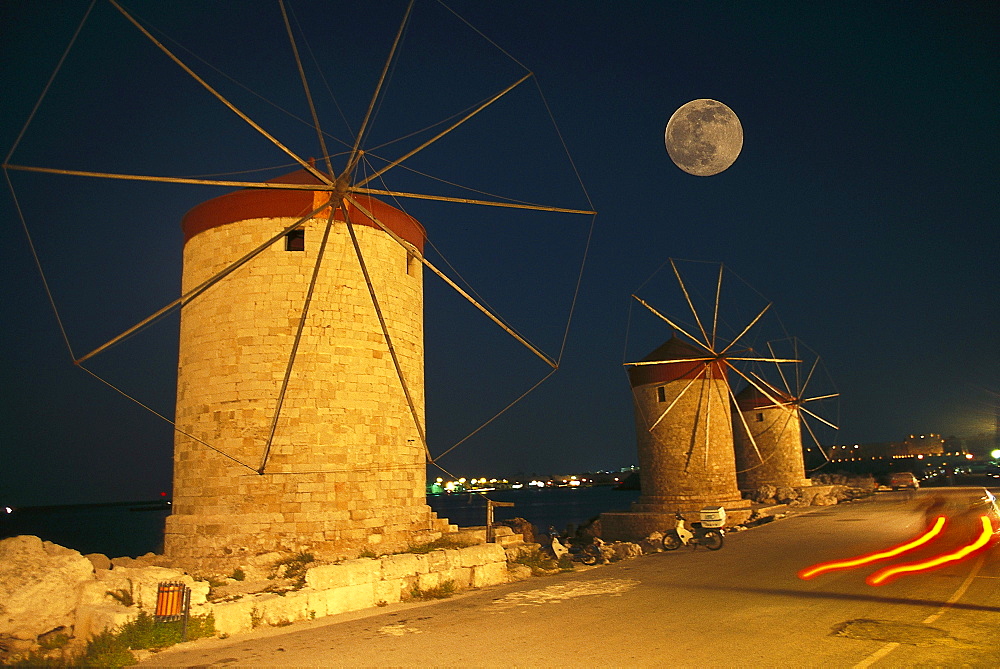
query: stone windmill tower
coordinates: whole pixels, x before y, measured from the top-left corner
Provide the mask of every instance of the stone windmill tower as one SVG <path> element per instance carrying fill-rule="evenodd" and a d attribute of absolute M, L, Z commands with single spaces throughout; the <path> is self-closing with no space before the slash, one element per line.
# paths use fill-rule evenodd
<path fill-rule="evenodd" d="M 756 387 L 748 385 L 736 395 L 736 402 L 743 419 L 734 420 L 734 444 L 740 490 L 752 491 L 766 485 L 777 487 L 797 487 L 808 485 L 805 474 L 802 450 L 802 428 L 794 397 L 775 389 L 770 389 L 767 395 Z M 756 457 L 759 450 L 761 458 Z"/>
<path fill-rule="evenodd" d="M 356 196 L 361 209 L 349 203 L 331 212 L 328 193 L 305 190 L 246 190 L 205 201 L 184 217 L 183 292 L 188 294 L 239 260 L 246 250 L 268 242 L 276 232 L 293 227 L 254 259 L 191 299 L 182 309 L 178 374 L 173 511 L 166 524 L 165 551 L 180 558 L 222 554 L 234 548 L 262 551 L 322 544 L 342 553 L 404 545 L 422 534 L 433 538 L 449 528 L 425 504 L 425 454 L 420 431 L 423 420 L 423 307 L 421 266 L 414 258 L 422 252 L 425 231 L 415 219 L 371 197 Z M 303 169 L 275 181 L 288 184 L 321 183 Z M 347 218 L 366 261 L 367 277 L 354 254 Z M 390 336 L 392 353 L 380 333 L 380 318 Z M 378 296 L 378 310 L 373 306 L 366 280 Z M 307 297 L 312 303 L 306 318 L 301 309 Z M 406 384 L 400 384 L 394 362 Z"/>
<path fill-rule="evenodd" d="M 796 361 L 789 367 L 776 364 L 768 366 L 772 383 L 753 372 L 748 376 L 749 384 L 734 397 L 740 413 L 733 418 L 734 442 L 740 490 L 750 492 L 763 486 L 794 487 L 809 485 L 804 466 L 803 433 L 807 434 L 812 445 L 827 459 L 817 434 L 818 430 L 836 429 L 836 402 L 839 397 L 818 355 L 795 337 L 766 343 L 772 359 L 789 358 Z"/>
<path fill-rule="evenodd" d="M 741 341 L 771 307 L 769 303 L 732 337 L 724 340 L 719 331 L 720 321 L 725 320 L 720 306 L 723 289 L 724 266 L 719 265 L 717 278 L 713 280 L 712 300 L 701 313 L 673 258 L 669 260 L 680 290 L 694 323 L 694 329 L 679 325 L 678 318 L 665 315 L 633 294 L 638 303 L 679 333 L 640 360 L 625 363 L 633 396 L 642 495 L 633 505 L 630 512 L 602 514 L 602 530 L 608 538 L 635 539 L 672 526 L 674 513 L 678 511 L 693 521 L 704 506 L 723 506 L 733 524 L 748 518 L 750 502 L 741 498 L 734 452 L 733 422 L 743 415 L 732 411 L 736 396 L 731 386 L 734 377 L 760 385 L 740 369 L 740 364 L 752 362 L 794 362 L 774 356 L 762 357 L 744 349 Z"/>
<path fill-rule="evenodd" d="M 705 353 L 675 336 L 641 360 L 652 364 L 632 366 L 628 371 L 633 394 L 642 495 L 633 506 L 633 511 L 690 514 L 695 518 L 698 510 L 710 503 L 734 510 L 745 506 L 738 488 L 732 446 L 732 419 L 727 369 L 724 362 L 705 360 Z"/>

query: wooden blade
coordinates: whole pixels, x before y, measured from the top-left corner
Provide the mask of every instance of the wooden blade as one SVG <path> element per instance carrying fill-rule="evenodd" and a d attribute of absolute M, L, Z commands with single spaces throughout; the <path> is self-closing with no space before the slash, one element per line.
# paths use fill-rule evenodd
<path fill-rule="evenodd" d="M 733 404 L 736 408 L 736 412 L 739 416 L 742 425 L 761 463 L 765 462 L 764 460 L 743 413 L 739 408 L 738 403 L 731 387 L 727 383 L 727 388 Z"/>
<path fill-rule="evenodd" d="M 395 233 L 386 227 L 375 214 L 370 211 L 352 197 L 346 194 L 345 199 L 375 223 L 387 234 L 409 251 L 429 269 L 485 315 L 547 364 L 554 368 L 559 367 L 556 362 L 533 345 L 500 318 L 476 300 L 428 260 L 423 254 L 418 252 Z"/>
<path fill-rule="evenodd" d="M 689 362 L 709 362 L 717 360 L 714 358 L 675 359 L 654 361 L 646 361 L 628 362 L 622 364 L 625 366 L 641 366 Z"/>
<path fill-rule="evenodd" d="M 118 11 L 156 46 L 198 83 L 229 109 L 277 147 L 323 183 L 332 184 L 330 177 L 318 170 L 307 161 L 296 154 L 251 119 L 205 81 L 160 42 L 123 8 L 114 0 L 108 0 Z"/>
<path fill-rule="evenodd" d="M 715 356 L 715 352 L 704 343 L 700 341 L 678 325 L 665 316 L 639 297 L 633 294 L 632 297 L 645 307 L 656 316 L 663 320 L 674 329 L 680 332 L 690 340 L 709 353 Z"/>
<path fill-rule="evenodd" d="M 673 408 L 680 399 L 688 390 L 693 384 L 704 372 L 703 370 L 690 380 L 681 391 L 670 403 L 653 424 L 648 427 L 648 431 L 651 432 Z"/>
<path fill-rule="evenodd" d="M 281 13 L 300 78 L 317 135 L 321 153 L 326 164 L 328 173 L 333 175 L 334 171 L 321 126 L 315 104 L 302 63 L 299 52 L 289 19 L 284 0 L 278 0 Z"/>
<path fill-rule="evenodd" d="M 703 467 L 707 471 L 710 444 L 711 424 L 711 410 L 712 402 L 711 398 L 712 384 L 712 364 L 705 365 L 707 386 L 706 395 L 707 395 L 706 410 L 705 439 Z"/>
<path fill-rule="evenodd" d="M 807 431 L 821 453 L 827 462 L 831 460 L 823 449 L 819 441 L 814 432 L 809 424 L 806 420 L 800 421 Z"/>
<path fill-rule="evenodd" d="M 355 187 L 351 187 L 347 191 L 368 194 L 448 202 L 480 205 L 504 208 L 511 208 L 550 212 L 592 215 L 598 213 L 594 211 L 554 207 L 542 205 L 481 200 L 424 194 Z"/>
<path fill-rule="evenodd" d="M 393 168 L 437 141 L 501 98 L 533 75 L 530 72 L 479 106 L 461 119 L 430 139 L 359 182 L 356 186 L 363 186 Z"/>
<path fill-rule="evenodd" d="M 800 406 L 800 410 L 808 415 L 832 428 L 836 430 L 840 430 L 838 426 L 823 418 L 811 411 L 805 408 Z"/>
<path fill-rule="evenodd" d="M 6 164 L 2 168 L 18 171 L 99 178 L 106 179 L 185 184 L 277 190 L 334 191 L 337 187 L 331 183 L 315 184 L 265 182 L 255 182 L 177 177 L 171 177 L 144 175 L 136 175 L 38 167 Z"/>
<path fill-rule="evenodd" d="M 719 355 L 723 355 L 739 341 L 759 320 L 769 309 L 772 305 L 769 303 L 764 308 L 740 333 Z"/>
<path fill-rule="evenodd" d="M 820 358 L 817 356 L 814 360 L 812 365 L 806 378 L 799 388 L 798 396 L 804 395 L 805 391 L 812 379 L 814 372 L 815 372 L 820 361 Z"/>
<path fill-rule="evenodd" d="M 277 241 L 324 209 L 330 206 L 330 200 L 327 201 L 248 253 L 189 291 L 115 337 L 73 362 L 77 365 L 100 353 L 128 337 L 167 313 L 179 305 L 184 304 L 202 294 L 210 287 L 230 274 L 268 248 Z"/>
<path fill-rule="evenodd" d="M 801 403 L 815 401 L 839 397 L 840 393 L 834 393 L 825 395 L 808 398 L 800 399 Z"/>
<path fill-rule="evenodd" d="M 678 269 L 673 259 L 670 257 L 669 261 L 687 303 L 694 317 L 696 323 L 703 337 L 708 349 L 714 351 L 714 340 L 710 340 L 703 326 Z"/>
<path fill-rule="evenodd" d="M 410 0 L 407 7 L 377 84 L 354 142 L 345 172 L 349 171 L 358 161 L 360 147 L 369 122 L 396 51 L 400 42 L 406 25 L 410 16 L 415 0 Z"/>
<path fill-rule="evenodd" d="M 775 365 L 787 393 L 794 396 L 796 394 L 790 385 L 788 380 L 785 375 L 784 371 L 780 365 Z M 778 357 L 774 350 L 772 343 L 770 341 L 766 343 L 773 360 Z"/>
<path fill-rule="evenodd" d="M 718 315 L 720 304 L 724 265 L 720 264 L 715 299 L 713 316 L 712 333 L 711 345 L 714 351 L 716 345 Z"/>
<path fill-rule="evenodd" d="M 728 369 L 733 371 L 749 383 L 760 392 L 770 401 L 779 405 L 787 405 L 788 401 L 783 401 L 775 396 L 769 384 L 765 387 L 760 384 L 754 379 L 744 373 L 736 367 L 730 364 L 727 364 Z"/>

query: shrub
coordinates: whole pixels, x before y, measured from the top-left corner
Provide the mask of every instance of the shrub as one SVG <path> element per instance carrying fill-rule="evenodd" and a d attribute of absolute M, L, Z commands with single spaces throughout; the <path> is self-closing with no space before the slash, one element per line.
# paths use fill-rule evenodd
<path fill-rule="evenodd" d="M 449 579 L 432 588 L 422 589 L 416 586 L 411 590 L 411 598 L 417 600 L 445 599 L 454 595 L 457 590 L 455 582 Z"/>
<path fill-rule="evenodd" d="M 315 561 L 314 555 L 307 552 L 302 552 L 278 561 L 274 564 L 270 578 L 286 578 L 295 580 L 298 587 L 304 586 L 306 573 L 309 564 Z"/>
<path fill-rule="evenodd" d="M 420 544 L 413 544 L 407 547 L 408 548 L 400 553 L 426 554 L 435 550 L 465 548 L 479 543 L 473 539 L 463 539 L 447 537 L 442 537 L 434 541 Z"/>

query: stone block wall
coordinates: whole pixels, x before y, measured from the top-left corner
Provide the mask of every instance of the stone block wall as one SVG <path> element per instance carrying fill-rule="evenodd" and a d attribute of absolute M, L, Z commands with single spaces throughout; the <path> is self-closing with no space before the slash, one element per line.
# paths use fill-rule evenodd
<path fill-rule="evenodd" d="M 397 554 L 375 559 L 364 558 L 349 560 L 336 564 L 317 566 L 307 571 L 305 588 L 282 595 L 272 594 L 248 595 L 236 601 L 203 604 L 203 610 L 213 612 L 217 634 L 232 634 L 246 631 L 262 625 L 277 625 L 395 603 L 408 599 L 413 589 L 427 590 L 451 581 L 458 590 L 501 584 L 508 581 L 506 553 L 500 544 L 483 544 L 464 548 L 439 550 L 424 554 Z"/>

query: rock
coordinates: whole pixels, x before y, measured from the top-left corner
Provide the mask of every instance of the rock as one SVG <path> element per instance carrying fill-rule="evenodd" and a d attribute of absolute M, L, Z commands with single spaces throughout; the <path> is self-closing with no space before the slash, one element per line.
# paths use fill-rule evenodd
<path fill-rule="evenodd" d="M 660 532 L 653 532 L 639 543 L 640 548 L 643 554 L 649 554 L 663 551 L 663 534 Z"/>
<path fill-rule="evenodd" d="M 91 562 L 95 570 L 110 570 L 112 567 L 112 561 L 105 555 L 97 553 L 92 553 L 84 556 Z"/>
<path fill-rule="evenodd" d="M 536 542 L 536 534 L 534 526 L 530 522 L 523 518 L 518 517 L 516 518 L 499 521 L 498 524 L 510 527 L 514 532 L 522 535 L 524 543 L 530 544 Z"/>
<path fill-rule="evenodd" d="M 642 555 L 642 550 L 638 543 L 626 542 L 616 542 L 610 545 L 614 551 L 612 559 L 616 560 L 631 559 Z"/>
<path fill-rule="evenodd" d="M 774 502 L 777 489 L 774 485 L 763 485 L 754 492 L 752 498 L 752 500 L 758 503 Z"/>
<path fill-rule="evenodd" d="M 138 616 L 139 611 L 136 607 L 127 608 L 117 605 L 82 604 L 76 610 L 75 623 L 73 633 L 79 639 L 88 640 L 108 629 L 113 629 L 133 620 Z"/>
<path fill-rule="evenodd" d="M 798 500 L 799 496 L 797 491 L 793 488 L 789 487 L 779 487 L 775 489 L 774 498 L 778 503 L 789 503 Z"/>
<path fill-rule="evenodd" d="M 515 562 L 519 559 L 526 556 L 531 556 L 537 554 L 540 549 L 540 545 L 536 543 L 530 544 L 519 544 L 512 546 L 508 546 L 504 547 L 506 558 L 508 562 Z"/>
<path fill-rule="evenodd" d="M 61 626 L 73 626 L 79 590 L 83 583 L 94 580 L 94 565 L 77 551 L 46 542 L 34 536 L 17 536 L 0 541 L 0 636 L 34 640 L 40 635 Z"/>
<path fill-rule="evenodd" d="M 580 528 L 576 532 L 576 536 L 585 539 L 587 538 L 600 537 L 602 533 L 602 525 L 599 515 Z"/>
<path fill-rule="evenodd" d="M 836 497 L 830 494 L 824 494 L 815 496 L 812 501 L 812 505 L 817 506 L 826 506 L 835 505 L 839 502 Z"/>
<path fill-rule="evenodd" d="M 526 565 L 517 563 L 508 563 L 507 567 L 508 573 L 508 578 L 511 582 L 530 579 L 532 576 L 532 568 Z"/>

